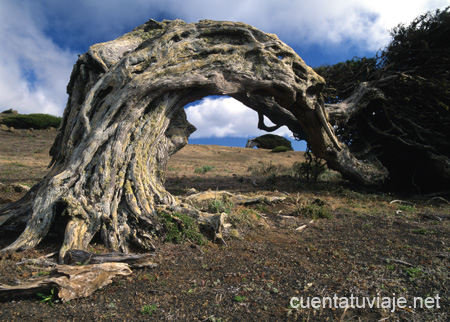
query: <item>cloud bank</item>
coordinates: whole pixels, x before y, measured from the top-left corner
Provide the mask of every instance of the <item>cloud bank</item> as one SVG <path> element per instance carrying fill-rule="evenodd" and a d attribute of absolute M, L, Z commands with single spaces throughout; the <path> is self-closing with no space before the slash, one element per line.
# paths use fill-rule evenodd
<path fill-rule="evenodd" d="M 57 115 L 62 113 L 67 97 L 65 89 L 68 82 L 71 69 L 74 62 L 72 53 L 59 47 L 49 39 L 35 22 L 32 13 L 26 8 L 20 8 L 11 2 L 1 3 L 0 15 L 0 109 L 14 108 L 23 113 L 48 113 Z"/>

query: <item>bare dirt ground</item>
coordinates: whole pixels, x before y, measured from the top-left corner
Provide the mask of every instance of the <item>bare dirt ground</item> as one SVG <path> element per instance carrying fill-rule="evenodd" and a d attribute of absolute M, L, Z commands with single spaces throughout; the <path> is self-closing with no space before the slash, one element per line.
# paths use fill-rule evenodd
<path fill-rule="evenodd" d="M 0 321 L 140 321 L 151 320 L 174 321 L 448 321 L 450 317 L 450 213 L 449 196 L 404 196 L 367 190 L 336 178 L 331 174 L 313 187 L 283 175 L 265 175 L 248 169 L 264 169 L 270 165 L 290 167 L 295 161 L 304 161 L 301 151 L 273 154 L 268 151 L 214 146 L 188 145 L 169 161 L 166 188 L 181 199 L 191 187 L 200 191 L 225 189 L 234 193 L 274 195 L 287 197 L 284 202 L 245 206 L 222 202 L 223 211 L 228 212 L 235 229 L 226 239 L 227 246 L 209 242 L 205 245 L 158 243 L 155 260 L 157 268 L 134 269 L 132 276 L 115 278 L 113 283 L 97 291 L 90 297 L 60 303 L 53 297 L 51 306 L 37 295 L 26 298 L 7 298 L 0 301 Z M 46 173 L 46 166 L 50 160 L 47 153 L 57 131 L 0 130 L 0 205 L 16 200 L 25 194 L 17 184 L 32 186 Z M 6 256 L 0 259 L 0 283 L 11 283 L 15 280 L 47 274 L 44 268 L 15 264 L 22 258 L 35 258 L 56 251 L 59 243 L 50 237 L 33 250 Z M 1 232 L 0 248 L 12 241 L 15 236 Z M 88 249 L 92 252 L 108 252 L 98 241 Z M 302 306 L 295 308 L 290 304 L 292 297 L 303 298 Z M 393 300 L 404 307 L 392 307 Z M 428 299 L 420 308 L 420 299 Z"/>

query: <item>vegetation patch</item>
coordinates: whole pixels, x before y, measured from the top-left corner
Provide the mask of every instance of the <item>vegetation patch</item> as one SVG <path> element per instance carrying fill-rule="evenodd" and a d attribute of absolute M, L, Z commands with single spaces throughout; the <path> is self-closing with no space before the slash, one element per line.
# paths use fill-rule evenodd
<path fill-rule="evenodd" d="M 332 219 L 333 217 L 330 206 L 326 204 L 326 203 L 319 199 L 315 199 L 310 203 L 299 207 L 298 210 L 298 214 L 305 217 L 309 218 L 318 219 Z"/>
<path fill-rule="evenodd" d="M 163 212 L 159 212 L 159 216 L 164 227 L 165 233 L 165 240 L 169 242 L 178 243 L 182 243 L 188 241 L 201 245 L 205 245 L 207 242 L 204 236 L 200 232 L 199 227 L 197 222 L 188 216 L 183 214 L 177 213 L 170 214 Z"/>
<path fill-rule="evenodd" d="M 204 174 L 213 170 L 214 170 L 214 166 L 208 165 L 204 165 L 204 166 L 196 168 L 195 171 L 195 173 L 202 174 Z"/>
<path fill-rule="evenodd" d="M 209 201 L 207 205 L 205 210 L 208 212 L 213 213 L 223 213 L 230 214 L 232 213 L 232 209 L 234 206 L 234 204 L 224 196 L 222 197 L 224 198 L 217 198 Z"/>
<path fill-rule="evenodd" d="M 273 148 L 271 152 L 273 153 L 277 153 L 290 151 L 290 149 L 288 147 L 284 146 L 278 146 L 274 148 Z"/>
<path fill-rule="evenodd" d="M 142 310 L 141 308 L 141 313 L 145 315 L 152 315 L 156 312 L 157 306 L 156 304 L 153 304 L 149 305 L 143 305 Z"/>
<path fill-rule="evenodd" d="M 61 121 L 61 117 L 51 115 L 45 114 L 36 113 L 38 114 L 18 115 L 14 115 L 4 118 L 2 122 L 6 125 L 12 127 L 22 129 L 47 129 L 52 127 L 55 128 L 59 127 Z"/>
<path fill-rule="evenodd" d="M 37 293 L 37 296 L 41 298 L 41 302 L 44 303 L 46 303 L 52 307 L 54 306 L 54 303 L 58 303 L 59 301 L 57 294 L 55 292 L 55 288 L 52 288 L 50 294 Z"/>

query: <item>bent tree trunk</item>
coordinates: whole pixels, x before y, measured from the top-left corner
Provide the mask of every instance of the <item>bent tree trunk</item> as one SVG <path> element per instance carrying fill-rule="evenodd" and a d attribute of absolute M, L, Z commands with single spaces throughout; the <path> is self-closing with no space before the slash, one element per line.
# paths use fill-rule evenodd
<path fill-rule="evenodd" d="M 53 157 L 49 174 L 22 199 L 0 210 L 0 225 L 11 226 L 26 223 L 22 234 L 2 252 L 34 247 L 56 226 L 53 222 L 63 223 L 65 228 L 64 239 L 60 252 L 61 261 L 69 249 L 86 249 L 95 234 L 99 233 L 106 246 L 118 251 L 127 252 L 130 242 L 146 249 L 153 247 L 151 242 L 162 232 L 157 210 L 188 212 L 199 220 L 199 214 L 182 204 L 164 189 L 164 171 L 169 156 L 184 146 L 195 128 L 187 122 L 183 105 L 208 95 L 230 95 L 279 125 L 286 125 L 298 136 L 307 136 L 316 154 L 326 159 L 339 170 L 365 184 L 380 184 L 386 176 L 385 170 L 378 163 L 363 162 L 355 159 L 337 139 L 327 119 L 320 93 L 324 83 L 323 79 L 304 63 L 298 55 L 274 35 L 264 33 L 250 26 L 240 23 L 205 21 L 189 24 L 178 20 L 161 22 L 150 21 L 114 41 L 92 46 L 87 53 L 81 56 L 74 67 L 68 88 L 69 98 L 58 135 L 50 152 Z"/>

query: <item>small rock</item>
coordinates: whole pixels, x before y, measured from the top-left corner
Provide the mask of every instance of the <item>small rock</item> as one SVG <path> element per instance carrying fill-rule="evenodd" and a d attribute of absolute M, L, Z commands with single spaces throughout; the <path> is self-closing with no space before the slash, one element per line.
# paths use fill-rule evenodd
<path fill-rule="evenodd" d="M 193 195 L 199 192 L 194 188 L 192 188 L 188 190 L 186 194 L 188 196 Z"/>
<path fill-rule="evenodd" d="M 12 185 L 12 186 L 15 192 L 26 192 L 30 190 L 30 187 L 20 184 L 16 184 Z"/>
<path fill-rule="evenodd" d="M 230 237 L 237 239 L 241 238 L 240 237 L 240 234 L 238 230 L 236 229 L 231 229 L 229 233 Z"/>

